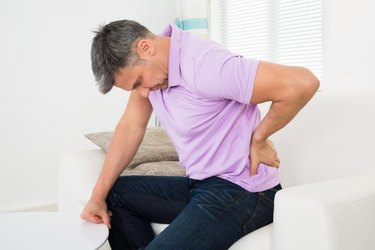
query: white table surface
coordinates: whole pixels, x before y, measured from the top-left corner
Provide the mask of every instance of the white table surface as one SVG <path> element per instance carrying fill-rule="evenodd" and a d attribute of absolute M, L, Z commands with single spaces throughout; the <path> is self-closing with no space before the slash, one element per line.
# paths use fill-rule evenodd
<path fill-rule="evenodd" d="M 46 212 L 21 212 L 19 213 L 0 213 L 0 249 L 13 250 L 23 250 L 25 249 L 32 250 L 92 250 L 97 249 L 104 244 L 108 236 L 108 228 L 103 224 L 95 224 L 84 221 L 80 219 L 79 214 L 72 213 Z"/>

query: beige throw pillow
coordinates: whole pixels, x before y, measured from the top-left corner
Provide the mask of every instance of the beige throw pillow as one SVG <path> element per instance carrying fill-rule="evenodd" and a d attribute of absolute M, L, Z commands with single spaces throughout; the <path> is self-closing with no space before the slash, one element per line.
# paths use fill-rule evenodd
<path fill-rule="evenodd" d="M 150 162 L 173 161 L 177 161 L 179 160 L 173 144 L 170 140 L 165 132 L 160 128 L 155 127 L 151 128 L 147 128 L 145 135 L 141 144 L 136 154 L 127 169 L 131 169 L 141 164 Z M 92 141 L 95 144 L 107 152 L 112 138 L 113 136 L 113 132 L 98 132 L 94 133 L 86 134 L 85 137 Z"/>

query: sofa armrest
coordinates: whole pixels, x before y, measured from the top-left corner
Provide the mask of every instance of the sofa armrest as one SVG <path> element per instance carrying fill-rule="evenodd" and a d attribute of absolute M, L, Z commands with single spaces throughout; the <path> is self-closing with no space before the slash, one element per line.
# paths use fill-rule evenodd
<path fill-rule="evenodd" d="M 375 229 L 375 171 L 371 170 L 366 173 L 345 178 L 299 186 L 283 189 L 276 194 L 275 203 L 273 243 L 272 250 L 295 250 L 299 249 L 312 250 L 348 250 L 357 249 L 366 250 L 375 249 L 375 237 L 372 236 Z"/>
<path fill-rule="evenodd" d="M 89 150 L 81 151 L 65 154 L 59 157 L 58 164 L 58 211 L 65 212 L 81 212 L 84 205 L 79 201 L 82 196 L 87 196 L 87 201 L 96 182 L 101 170 L 105 157 L 105 152 L 100 149 Z"/>

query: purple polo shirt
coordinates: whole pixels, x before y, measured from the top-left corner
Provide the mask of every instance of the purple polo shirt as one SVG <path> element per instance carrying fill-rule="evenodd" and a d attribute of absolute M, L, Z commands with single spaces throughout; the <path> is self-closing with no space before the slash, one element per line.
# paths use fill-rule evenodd
<path fill-rule="evenodd" d="M 279 183 L 278 170 L 260 163 L 257 175 L 250 177 L 249 149 L 252 133 L 260 121 L 260 114 L 257 105 L 249 105 L 252 94 L 254 81 L 259 61 L 250 59 L 246 59 L 229 51 L 213 41 L 205 40 L 192 35 L 188 32 L 180 30 L 177 26 L 169 25 L 161 35 L 171 37 L 169 60 L 168 88 L 150 92 L 149 97 L 152 107 L 162 126 L 174 144 L 179 156 L 180 165 L 186 169 L 186 173 L 190 178 L 200 180 L 215 176 L 228 180 L 251 192 L 262 191 L 273 187 Z"/>

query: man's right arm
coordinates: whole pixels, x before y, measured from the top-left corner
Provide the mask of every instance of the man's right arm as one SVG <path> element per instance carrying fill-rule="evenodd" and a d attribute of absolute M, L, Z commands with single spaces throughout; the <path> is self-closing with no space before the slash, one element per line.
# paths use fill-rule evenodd
<path fill-rule="evenodd" d="M 132 91 L 125 111 L 117 125 L 102 169 L 89 201 L 85 207 L 81 214 L 81 218 L 96 223 L 103 223 L 110 227 L 108 212 L 105 200 L 110 190 L 117 179 L 131 161 L 136 153 L 142 140 L 150 117 L 152 112 L 152 108 L 148 99 L 140 96 L 136 91 Z"/>

